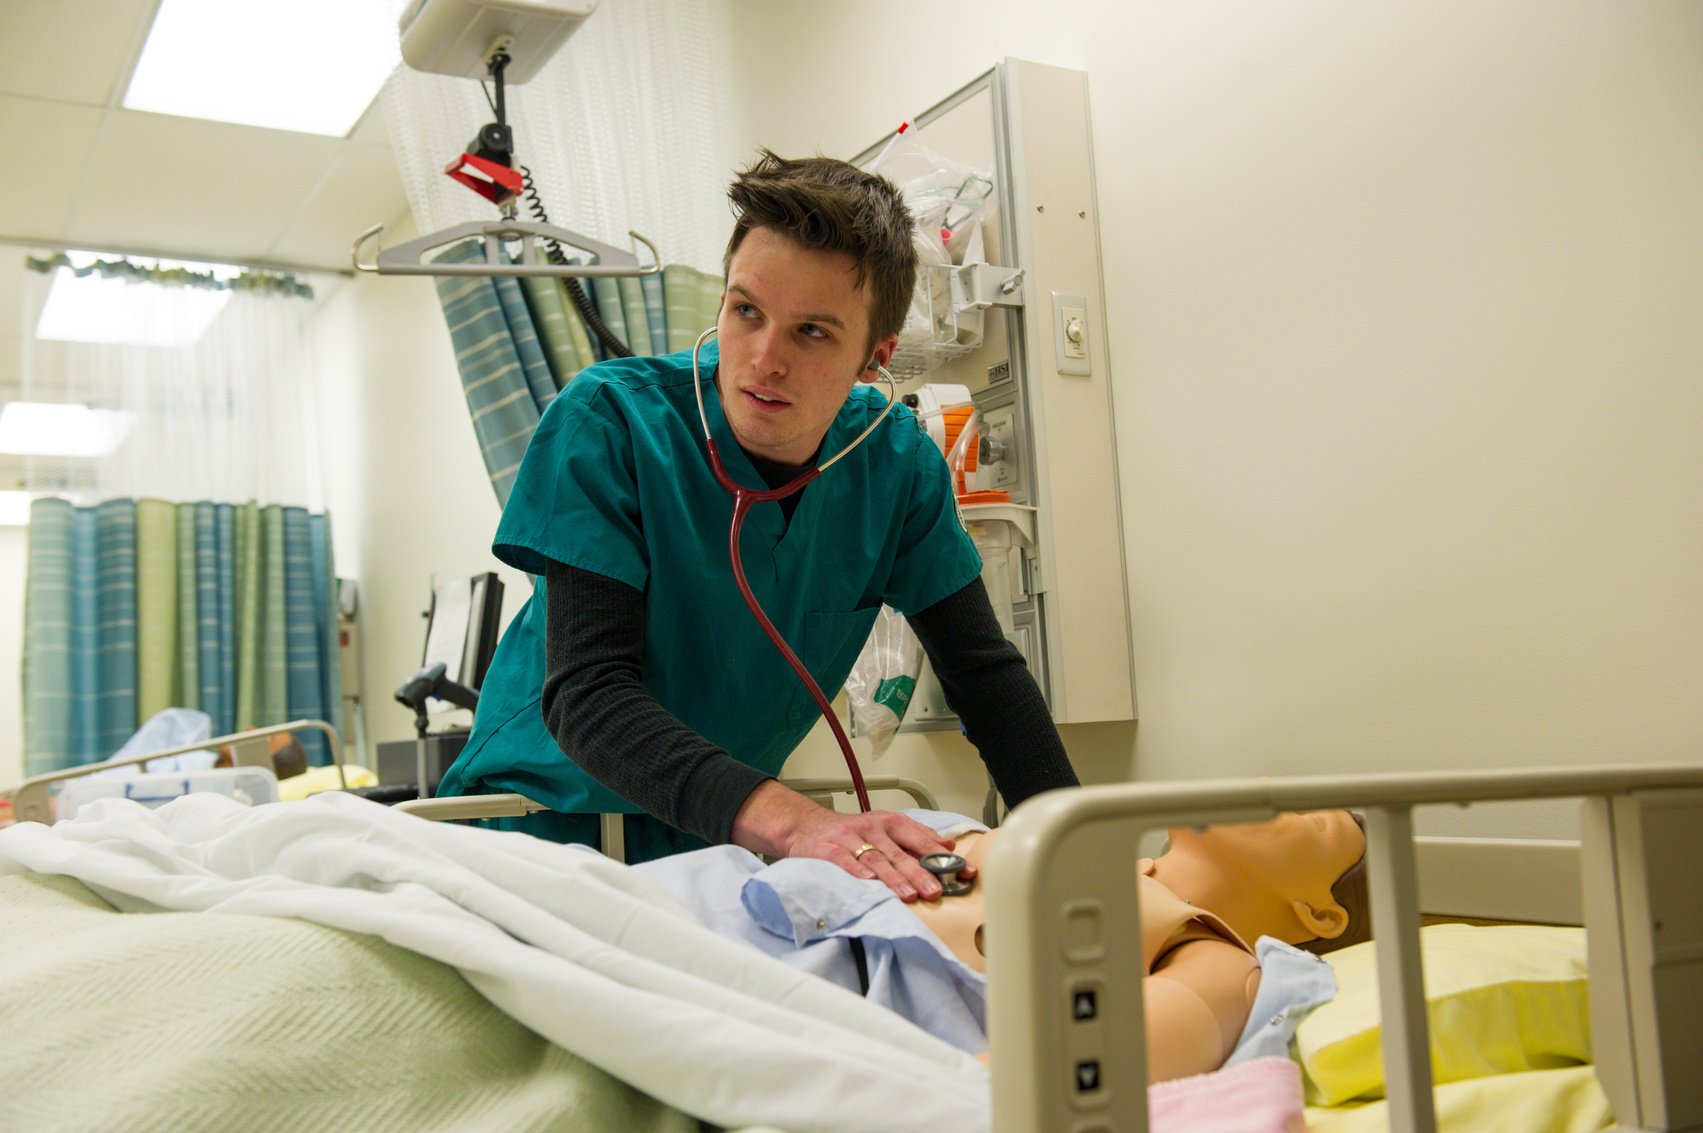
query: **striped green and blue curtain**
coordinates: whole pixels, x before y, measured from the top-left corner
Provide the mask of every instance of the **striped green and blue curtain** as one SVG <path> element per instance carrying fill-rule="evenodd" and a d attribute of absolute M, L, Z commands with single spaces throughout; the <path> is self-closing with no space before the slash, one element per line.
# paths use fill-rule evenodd
<path fill-rule="evenodd" d="M 23 652 L 25 775 L 34 775 L 109 758 L 154 713 L 171 706 L 207 712 L 216 735 L 303 718 L 324 719 L 340 730 L 341 700 L 334 577 L 328 517 L 291 506 L 117 499 L 82 508 L 60 499 L 37 499 L 31 509 Z M 313 731 L 300 737 L 313 763 L 330 761 L 323 736 Z"/>
<path fill-rule="evenodd" d="M 477 277 L 439 276 L 436 281 L 475 431 L 498 502 L 505 503 L 529 440 L 551 398 L 581 370 L 605 357 L 598 339 L 592 334 L 568 293 L 565 279 L 550 277 Z M 664 354 L 690 348 L 700 332 L 715 321 L 723 281 L 718 276 L 681 265 L 667 265 L 661 273 L 638 277 L 581 279 L 600 319 L 637 355 Z M 464 242 L 438 258 L 444 263 L 483 258 L 479 245 Z"/>

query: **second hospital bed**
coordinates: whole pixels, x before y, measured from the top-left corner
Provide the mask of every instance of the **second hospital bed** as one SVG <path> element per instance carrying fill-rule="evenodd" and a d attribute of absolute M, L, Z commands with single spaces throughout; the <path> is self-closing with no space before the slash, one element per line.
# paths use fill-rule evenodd
<path fill-rule="evenodd" d="M 1381 997 L 1385 1102 L 1309 1110 L 1315 1128 L 1427 1129 L 1440 1111 L 1446 1128 L 1460 1127 L 1445 1084 L 1433 1093 L 1423 1029 L 1413 805 L 1573 795 L 1586 799 L 1581 881 L 1589 947 L 1589 1063 L 1502 1074 L 1523 1095 L 1571 1070 L 1541 1129 L 1603 1128 L 1610 1109 L 1624 1129 L 1692 1130 L 1703 1124 L 1696 1066 L 1703 1006 L 1695 866 L 1703 768 L 1626 768 L 1099 787 L 1041 797 L 1014 812 L 988 869 L 991 1056 L 997 1075 L 852 995 L 749 956 L 674 916 L 613 862 L 513 835 L 432 824 L 348 796 L 253 809 L 187 798 L 158 812 L 116 803 L 51 829 L 21 826 L 0 835 L 0 897 L 8 930 L 0 939 L 0 1124 L 31 1128 L 324 1128 L 358 1120 L 365 1129 L 836 1129 L 1146 1130 L 1139 981 L 1121 979 L 1135 888 L 1100 862 L 1132 852 L 1140 832 L 1174 824 L 1261 819 L 1281 810 L 1350 805 L 1366 812 L 1377 941 L 1338 954 L 1339 993 Z M 1074 1020 L 1064 1008 L 1084 981 L 1105 991 L 1093 1020 Z M 1531 884 L 1514 869 L 1513 916 Z M 1587 963 L 1576 933 L 1560 963 Z M 1448 983 L 1447 968 L 1427 967 L 1424 978 Z M 390 857 L 354 867 L 376 845 Z M 1078 1071 L 1094 1063 L 1093 1089 Z"/>

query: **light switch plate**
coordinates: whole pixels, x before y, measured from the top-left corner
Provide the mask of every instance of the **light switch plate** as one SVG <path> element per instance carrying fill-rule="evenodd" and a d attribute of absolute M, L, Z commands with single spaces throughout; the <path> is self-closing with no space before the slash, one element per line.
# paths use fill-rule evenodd
<path fill-rule="evenodd" d="M 1091 331 L 1087 317 L 1087 304 L 1084 295 L 1055 291 L 1051 293 L 1054 349 L 1057 372 L 1062 375 L 1086 376 L 1091 373 L 1088 347 Z"/>

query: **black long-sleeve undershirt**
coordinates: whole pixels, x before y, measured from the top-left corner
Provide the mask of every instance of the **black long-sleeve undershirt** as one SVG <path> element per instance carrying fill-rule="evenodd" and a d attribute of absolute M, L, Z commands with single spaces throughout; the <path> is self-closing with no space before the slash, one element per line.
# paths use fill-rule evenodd
<path fill-rule="evenodd" d="M 546 726 L 566 755 L 594 778 L 664 822 L 715 844 L 731 841 L 733 819 L 749 794 L 770 776 L 744 764 L 679 721 L 643 688 L 644 596 L 639 590 L 605 576 L 552 562 L 547 571 L 547 670 L 542 700 Z M 988 767 L 995 785 L 1009 806 L 1050 788 L 1078 784 L 1040 691 L 1019 652 L 1004 638 L 980 578 L 909 619 L 932 664 L 947 698 Z"/>

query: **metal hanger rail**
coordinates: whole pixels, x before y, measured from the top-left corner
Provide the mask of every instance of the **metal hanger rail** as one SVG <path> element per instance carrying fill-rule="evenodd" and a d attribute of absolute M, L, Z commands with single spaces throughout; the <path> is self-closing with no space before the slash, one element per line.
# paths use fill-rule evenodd
<path fill-rule="evenodd" d="M 540 222 L 506 218 L 496 221 L 463 223 L 379 251 L 373 263 L 362 263 L 362 247 L 381 236 L 386 226 L 380 223 L 365 230 L 354 241 L 350 256 L 355 270 L 385 275 L 481 276 L 628 277 L 651 275 L 662 271 L 660 252 L 652 241 L 630 229 L 636 251 L 625 251 L 578 233 Z M 484 240 L 484 261 L 451 263 L 429 261 L 429 253 L 473 237 Z M 593 264 L 558 264 L 548 260 L 547 249 L 552 242 L 590 253 L 599 261 Z M 516 262 L 505 262 L 503 246 L 517 242 L 521 254 Z M 637 243 L 649 250 L 651 263 L 642 265 L 636 253 Z"/>

